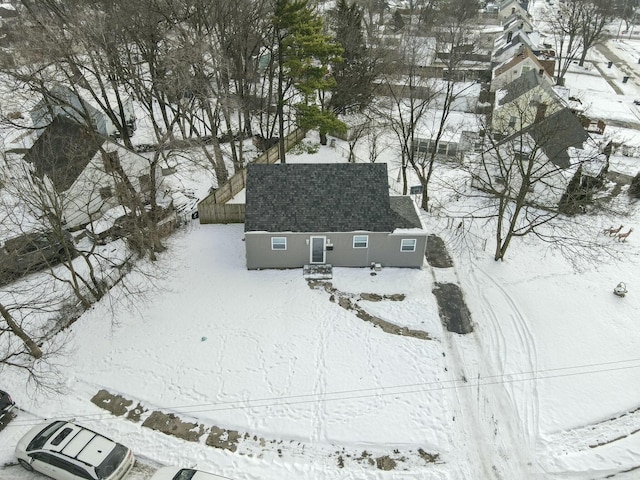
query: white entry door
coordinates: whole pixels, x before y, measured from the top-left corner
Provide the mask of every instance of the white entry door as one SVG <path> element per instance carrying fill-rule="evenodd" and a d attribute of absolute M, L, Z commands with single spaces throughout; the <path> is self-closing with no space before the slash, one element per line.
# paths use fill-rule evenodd
<path fill-rule="evenodd" d="M 324 264 L 326 259 L 325 247 L 326 237 L 322 236 L 312 236 L 310 243 L 310 263 L 315 264 Z"/>

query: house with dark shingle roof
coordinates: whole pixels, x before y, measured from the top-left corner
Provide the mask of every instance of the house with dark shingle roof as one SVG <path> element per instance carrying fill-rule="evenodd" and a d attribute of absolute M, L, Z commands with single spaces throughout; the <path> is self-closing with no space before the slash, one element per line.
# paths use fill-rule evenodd
<path fill-rule="evenodd" d="M 537 120 L 565 108 L 565 103 L 543 74 L 535 70 L 529 70 L 496 92 L 496 104 L 492 117 L 492 130 L 508 135 L 526 128 Z"/>
<path fill-rule="evenodd" d="M 24 156 L 24 160 L 33 165 L 34 173 L 52 187 L 59 197 L 62 206 L 65 222 L 65 227 L 71 229 L 82 226 L 100 217 L 102 212 L 120 204 L 119 194 L 123 191 L 123 182 L 128 182 L 135 191 L 145 197 L 150 193 L 151 181 L 151 173 L 155 175 L 155 185 L 159 187 L 162 177 L 160 169 L 151 169 L 149 160 L 113 141 L 109 138 L 87 129 L 73 120 L 63 116 L 56 116 L 50 124 L 45 127 L 33 145 Z"/>
<path fill-rule="evenodd" d="M 247 166 L 245 232 L 247 269 L 276 268 L 298 268 L 307 265 L 323 265 L 358 267 L 368 267 L 374 264 L 389 267 L 408 267 L 419 268 L 423 265 L 427 234 L 423 227 L 412 199 L 405 196 L 393 197 L 389 195 L 387 166 L 383 164 L 332 163 L 328 164 L 251 164 Z"/>
<path fill-rule="evenodd" d="M 533 124 L 529 129 L 525 130 L 531 137 L 536 144 L 542 149 L 546 157 L 555 165 L 560 168 L 569 168 L 572 164 L 570 149 L 572 148 L 582 150 L 585 142 L 590 139 L 590 135 L 584 128 L 581 123 L 568 108 L 564 108 Z"/>
<path fill-rule="evenodd" d="M 44 93 L 42 99 L 31 109 L 30 114 L 34 127 L 39 128 L 46 126 L 56 117 L 65 117 L 81 124 L 91 124 L 96 132 L 104 136 L 119 137 L 121 133 L 112 119 L 93 101 L 88 101 L 80 96 L 81 88 L 77 87 L 73 90 L 63 85 L 54 85 L 51 89 Z M 108 90 L 103 93 L 106 97 L 103 101 L 106 105 L 112 106 L 115 112 L 121 111 L 123 116 L 116 121 L 123 127 L 128 129 L 131 136 L 136 129 L 136 120 L 131 96 L 121 93 L 117 95 Z M 85 96 L 90 97 L 87 91 Z"/>
<path fill-rule="evenodd" d="M 472 182 L 476 187 L 484 189 L 489 185 L 497 186 L 499 192 L 507 184 L 509 194 L 517 195 L 525 181 L 529 186 L 526 197 L 529 202 L 548 208 L 555 208 L 567 190 L 569 183 L 578 171 L 587 172 L 589 177 L 598 177 L 604 165 L 603 157 L 596 144 L 573 113 L 566 107 L 551 114 L 538 119 L 526 128 L 504 138 L 489 147 L 483 152 Z"/>

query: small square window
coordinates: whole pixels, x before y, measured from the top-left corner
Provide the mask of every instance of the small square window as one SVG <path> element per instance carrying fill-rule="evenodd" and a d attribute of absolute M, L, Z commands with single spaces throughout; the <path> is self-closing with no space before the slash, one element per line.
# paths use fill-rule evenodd
<path fill-rule="evenodd" d="M 368 248 L 368 236 L 366 235 L 357 235 L 353 236 L 353 248 Z"/>
<path fill-rule="evenodd" d="M 416 248 L 416 239 L 402 239 L 401 242 L 401 251 L 404 252 L 414 252 Z"/>
<path fill-rule="evenodd" d="M 287 248 L 287 241 L 286 237 L 271 237 L 271 246 L 272 250 L 286 250 Z"/>

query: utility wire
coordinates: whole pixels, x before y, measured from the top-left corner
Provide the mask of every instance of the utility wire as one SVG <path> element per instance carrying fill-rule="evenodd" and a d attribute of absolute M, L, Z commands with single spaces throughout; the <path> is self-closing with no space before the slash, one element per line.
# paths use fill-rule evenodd
<path fill-rule="evenodd" d="M 352 400 L 390 396 L 397 396 L 441 391 L 459 388 L 475 388 L 487 386 L 578 376 L 640 368 L 640 364 L 623 365 L 633 362 L 640 362 L 640 358 L 623 360 L 537 370 L 485 376 L 480 375 L 471 381 L 463 379 L 425 382 L 392 386 L 385 386 L 329 392 L 301 394 L 288 396 L 258 398 L 187 405 L 158 407 L 154 409 L 186 415 L 200 413 L 296 405 L 323 402 Z M 74 418 L 78 420 L 92 421 L 103 420 L 114 420 L 118 418 L 109 413 L 97 414 L 62 414 L 55 418 Z M 15 419 L 5 428 L 30 426 L 40 424 L 41 420 L 23 420 Z M 594 369 L 585 371 L 571 371 L 584 368 Z"/>

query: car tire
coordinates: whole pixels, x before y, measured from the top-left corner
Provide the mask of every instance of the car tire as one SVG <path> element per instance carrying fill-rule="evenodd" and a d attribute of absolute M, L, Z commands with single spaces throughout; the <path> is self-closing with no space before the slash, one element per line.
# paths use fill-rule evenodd
<path fill-rule="evenodd" d="M 23 459 L 18 459 L 19 464 L 26 470 L 29 471 L 33 471 L 33 468 L 30 463 L 29 463 Z"/>

